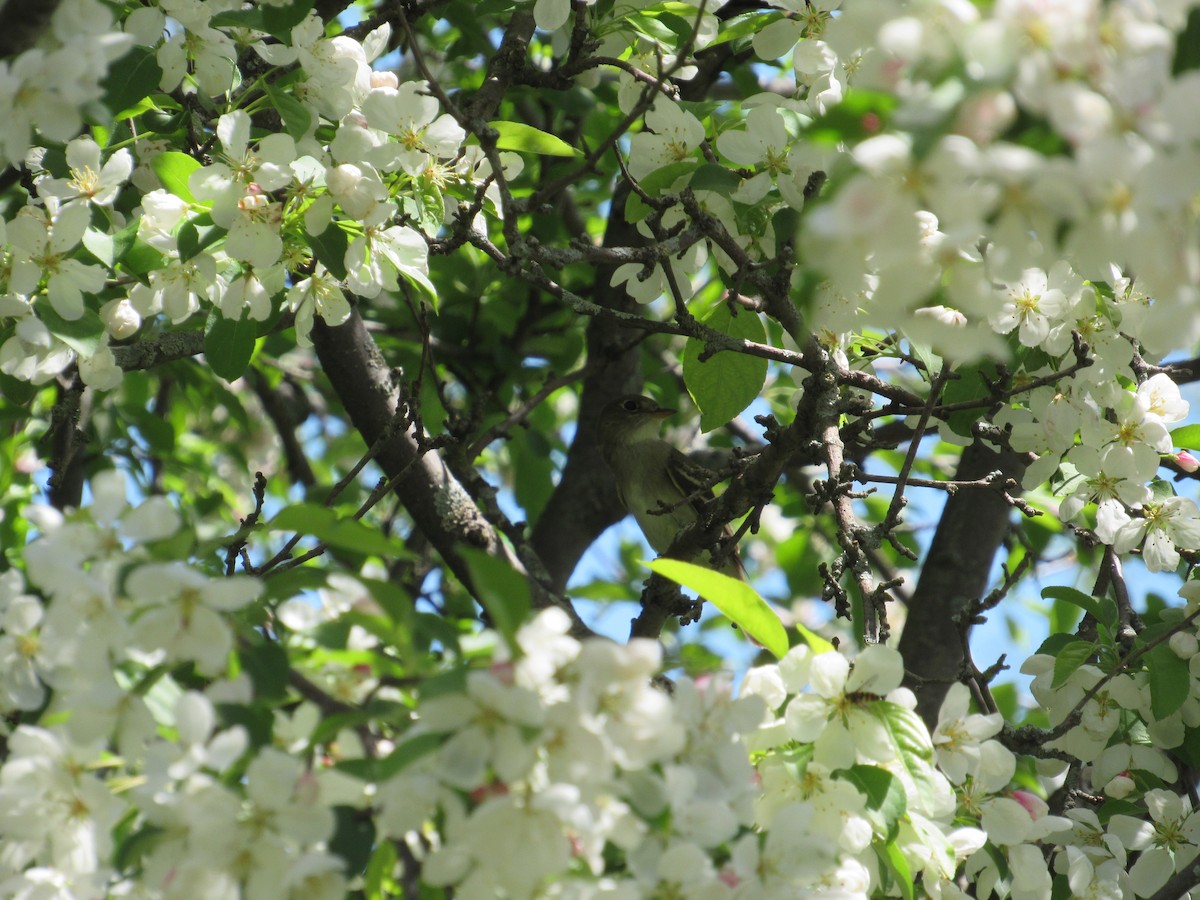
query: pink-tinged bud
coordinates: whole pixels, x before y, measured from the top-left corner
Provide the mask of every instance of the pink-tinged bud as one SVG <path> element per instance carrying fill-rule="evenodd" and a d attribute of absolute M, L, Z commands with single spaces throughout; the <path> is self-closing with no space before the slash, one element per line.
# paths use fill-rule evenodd
<path fill-rule="evenodd" d="M 724 867 L 718 875 L 719 880 L 731 888 L 737 888 L 741 881 L 741 879 L 733 869 L 729 867 Z"/>
<path fill-rule="evenodd" d="M 247 194 L 254 195 L 264 194 L 264 190 L 261 185 L 255 182 L 250 182 L 246 187 Z"/>
<path fill-rule="evenodd" d="M 1184 472 L 1193 473 L 1200 470 L 1200 460 L 1185 450 L 1175 455 L 1174 461 Z"/>
<path fill-rule="evenodd" d="M 1026 809 L 1032 819 L 1037 820 L 1046 814 L 1048 810 L 1046 803 L 1040 798 L 1029 792 L 1021 790 L 1015 790 L 1009 796 Z"/>
<path fill-rule="evenodd" d="M 398 88 L 399 81 L 397 75 L 391 72 L 372 71 L 370 77 L 370 84 L 372 89 L 388 87 L 393 89 Z"/>
<path fill-rule="evenodd" d="M 259 193 L 248 193 L 238 201 L 238 206 L 240 210 L 247 212 L 264 209 L 270 203 L 270 199 L 266 195 Z"/>
<path fill-rule="evenodd" d="M 489 670 L 494 677 L 503 684 L 510 686 L 515 683 L 515 667 L 511 661 L 505 661 L 501 662 L 494 662 L 490 665 Z"/>

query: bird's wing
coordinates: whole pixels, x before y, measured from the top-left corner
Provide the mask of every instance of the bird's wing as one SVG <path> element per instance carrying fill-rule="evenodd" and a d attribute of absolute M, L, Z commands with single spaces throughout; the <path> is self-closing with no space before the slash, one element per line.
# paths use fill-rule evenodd
<path fill-rule="evenodd" d="M 698 515 L 704 514 L 705 506 L 715 498 L 711 487 L 718 479 L 718 474 L 696 462 L 677 449 L 672 448 L 668 461 L 667 469 L 672 481 Z M 725 574 L 746 581 L 746 572 L 735 547 L 725 561 L 721 568 Z M 727 524 L 723 530 L 723 536 L 729 538 L 733 533 Z"/>
<path fill-rule="evenodd" d="M 672 481 L 681 494 L 699 514 L 714 497 L 712 486 L 718 479 L 716 473 L 691 459 L 680 451 L 672 448 L 667 463 L 668 473 Z"/>

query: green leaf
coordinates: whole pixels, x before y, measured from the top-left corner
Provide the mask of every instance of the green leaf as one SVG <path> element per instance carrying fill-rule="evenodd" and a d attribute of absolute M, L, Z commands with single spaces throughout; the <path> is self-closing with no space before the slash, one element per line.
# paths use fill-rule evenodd
<path fill-rule="evenodd" d="M 1118 613 L 1115 602 L 1111 599 L 1106 597 L 1093 597 L 1073 588 L 1065 586 L 1052 586 L 1043 589 L 1041 593 L 1043 598 L 1063 601 L 1079 607 L 1094 617 L 1099 623 L 1111 627 L 1116 626 Z"/>
<path fill-rule="evenodd" d="M 185 220 L 179 227 L 177 235 L 177 245 L 180 261 L 187 262 L 215 243 L 227 234 L 227 230 L 213 224 L 210 216 L 206 213 L 191 220 Z"/>
<path fill-rule="evenodd" d="M 204 349 L 206 358 L 213 372 L 227 381 L 234 381 L 243 375 L 253 355 L 256 346 L 257 324 L 247 316 L 235 320 L 226 318 L 215 307 L 208 319 L 205 332 Z"/>
<path fill-rule="evenodd" d="M 375 841 L 375 827 L 370 813 L 348 805 L 338 805 L 333 807 L 335 818 L 335 831 L 328 843 L 328 849 L 344 860 L 348 873 L 359 873 L 367 866 Z"/>
<path fill-rule="evenodd" d="M 265 90 L 271 102 L 280 114 L 286 133 L 296 140 L 302 139 L 308 132 L 312 124 L 312 116 L 308 109 L 290 93 L 280 90 L 273 86 L 268 85 Z"/>
<path fill-rule="evenodd" d="M 699 167 L 697 160 L 692 159 L 672 163 L 655 170 L 640 181 L 640 185 L 645 193 L 652 197 L 657 197 L 674 187 L 675 183 L 680 179 L 696 171 Z M 636 195 L 630 199 L 634 199 Z"/>
<path fill-rule="evenodd" d="M 51 333 L 84 358 L 89 358 L 96 353 L 102 343 L 105 331 L 105 326 L 97 313 L 87 308 L 79 319 L 67 320 L 61 317 L 47 299 L 43 297 L 34 302 L 36 315 Z"/>
<path fill-rule="evenodd" d="M 1063 648 L 1074 642 L 1075 638 L 1069 634 L 1058 633 L 1049 635 L 1045 641 L 1044 640 L 1035 653 L 1057 657 Z"/>
<path fill-rule="evenodd" d="M 748 635 L 778 658 L 782 658 L 788 651 L 789 645 L 785 629 L 777 614 L 756 591 L 744 582 L 696 564 L 665 558 L 659 558 L 646 564 L 652 571 L 695 591 L 717 608 Z"/>
<path fill-rule="evenodd" d="M 1151 710 L 1154 720 L 1164 719 L 1179 710 L 1188 697 L 1191 683 L 1188 662 L 1182 659 L 1164 643 L 1155 647 L 1148 652 L 1146 662 L 1151 700 Z"/>
<path fill-rule="evenodd" d="M 392 872 L 397 869 L 398 855 L 394 842 L 388 840 L 377 842 L 372 852 L 363 877 L 363 889 L 366 900 L 383 900 L 397 895 L 391 892 L 393 883 Z"/>
<path fill-rule="evenodd" d="M 708 43 L 706 48 L 753 35 L 767 26 L 782 18 L 784 14 L 778 11 L 767 13 L 756 10 L 730 19 L 722 25 L 718 36 Z"/>
<path fill-rule="evenodd" d="M 341 516 L 334 509 L 313 503 L 299 503 L 283 508 L 267 525 L 268 529 L 275 531 L 293 531 L 313 536 L 330 547 L 366 554 L 393 557 L 404 555 L 401 546 L 372 526 L 348 516 Z"/>
<path fill-rule="evenodd" d="M 1172 75 L 1177 76 L 1187 71 L 1200 68 L 1200 10 L 1194 7 L 1189 11 L 1184 31 L 1177 36 L 1174 57 L 1172 63 Z"/>
<path fill-rule="evenodd" d="M 325 587 L 329 572 L 309 566 L 300 566 L 292 569 L 276 569 L 268 573 L 264 581 L 264 597 L 277 600 L 286 600 L 305 592 Z M 228 546 L 231 538 L 223 538 L 218 542 L 218 546 Z M 253 527 L 255 531 L 263 529 L 261 524 Z"/>
<path fill-rule="evenodd" d="M 340 280 L 346 278 L 345 257 L 349 242 L 346 232 L 335 222 L 329 225 L 320 235 L 309 236 L 309 242 L 317 258 L 334 277 Z"/>
<path fill-rule="evenodd" d="M 883 847 L 882 854 L 889 868 L 894 874 L 892 884 L 899 889 L 902 900 L 913 900 L 915 893 L 914 881 L 909 862 L 900 847 L 895 842 L 889 842 Z"/>
<path fill-rule="evenodd" d="M 836 648 L 831 642 L 806 627 L 797 621 L 794 626 L 802 639 L 816 654 L 834 651 Z"/>
<path fill-rule="evenodd" d="M 516 571 L 506 560 L 473 548 L 464 548 L 462 554 L 469 571 L 474 595 L 482 604 L 487 612 L 493 626 L 505 639 L 513 650 L 517 650 L 515 639 L 516 632 L 527 616 L 531 607 L 530 587 L 526 576 Z"/>
<path fill-rule="evenodd" d="M 243 669 L 247 672 L 254 686 L 254 694 L 256 698 L 267 700 L 281 700 L 285 697 L 289 679 L 290 665 L 287 653 L 279 644 L 272 641 L 263 640 L 239 648 L 237 652 Z"/>
<path fill-rule="evenodd" d="M 113 264 L 121 263 L 137 241 L 138 220 L 134 219 L 111 236 L 112 242 Z"/>
<path fill-rule="evenodd" d="M 945 783 L 933 767 L 933 747 L 928 729 L 918 715 L 912 710 L 893 702 L 885 700 L 874 700 L 867 703 L 867 709 L 885 726 L 889 741 L 894 751 L 894 759 L 889 764 L 889 769 L 903 784 L 908 801 L 916 806 L 916 811 L 926 813 L 931 811 L 922 807 L 922 801 L 939 796 L 939 784 Z"/>
<path fill-rule="evenodd" d="M 400 197 L 400 210 L 420 230 L 428 236 L 433 237 L 442 228 L 445 212 L 445 205 L 441 191 L 431 179 L 420 178 L 415 181 L 411 191 Z"/>
<path fill-rule="evenodd" d="M 1060 649 L 1055 659 L 1054 675 L 1051 687 L 1059 687 L 1066 682 L 1073 673 L 1093 658 L 1098 649 L 1096 643 L 1079 640 L 1072 640 Z"/>
<path fill-rule="evenodd" d="M 767 373 L 767 359 L 732 351 L 722 351 L 702 361 L 705 344 L 701 341 L 689 337 L 684 350 L 683 361 L 683 375 L 689 393 L 701 412 L 701 429 L 706 432 L 725 424 L 744 410 L 761 392 Z M 708 326 L 736 338 L 762 343 L 767 339 L 765 329 L 758 315 L 742 309 L 737 316 L 731 315 L 728 303 L 718 303 L 702 321 Z"/>
<path fill-rule="evenodd" d="M 385 781 L 394 777 L 415 761 L 439 748 L 444 741 L 444 735 L 429 733 L 424 733 L 403 741 L 387 756 L 377 761 L 376 768 L 378 781 Z"/>
<path fill-rule="evenodd" d="M 290 31 L 303 20 L 314 5 L 314 0 L 294 0 L 291 4 L 284 6 L 259 5 L 257 8 L 222 12 L 212 17 L 209 25 L 216 27 L 248 28 L 266 32 L 290 44 Z"/>
<path fill-rule="evenodd" d="M 943 402 L 948 405 L 960 403 L 985 400 L 991 396 L 984 379 L 994 382 L 1000 376 L 994 363 L 986 362 L 981 364 L 964 366 L 955 371 L 958 377 L 947 382 L 943 392 Z M 946 422 L 955 433 L 969 437 L 972 433 L 972 428 L 980 419 L 981 413 L 986 407 L 986 403 L 979 406 L 952 412 Z"/>
<path fill-rule="evenodd" d="M 86 249 L 98 260 L 107 267 L 111 267 L 115 261 L 115 249 L 113 236 L 103 231 L 90 227 L 85 231 L 81 241 Z"/>
<path fill-rule="evenodd" d="M 878 766 L 864 765 L 854 765 L 849 768 L 835 771 L 835 777 L 852 783 L 867 800 L 866 807 L 878 831 L 887 835 L 889 840 L 894 837 L 901 819 L 907 812 L 907 800 L 903 786 L 895 776 Z"/>
<path fill-rule="evenodd" d="M 1200 424 L 1189 424 L 1173 430 L 1170 433 L 1174 446 L 1181 449 L 1193 450 L 1200 449 Z"/>
<path fill-rule="evenodd" d="M 202 167 L 199 162 L 187 154 L 176 151 L 165 151 L 152 158 L 150 166 L 167 191 L 189 203 L 194 203 L 195 199 L 189 188 L 188 181 L 192 173 Z"/>
<path fill-rule="evenodd" d="M 121 254 L 119 262 L 122 269 L 135 275 L 144 275 L 152 271 L 163 267 L 164 258 L 161 252 L 139 239 L 135 239 L 132 244 Z"/>
<path fill-rule="evenodd" d="M 702 165 L 694 172 L 689 186 L 694 190 L 700 190 L 716 192 L 727 196 L 731 195 L 741 185 L 741 178 L 735 173 L 725 166 L 710 163 Z"/>
<path fill-rule="evenodd" d="M 496 143 L 497 149 L 523 152 L 528 152 L 557 157 L 583 157 L 583 152 L 555 136 L 523 123 L 498 120 L 487 123 L 499 134 Z"/>
<path fill-rule="evenodd" d="M 157 61 L 157 51 L 151 48 L 135 45 L 125 56 L 110 65 L 107 74 L 101 83 L 104 92 L 103 103 L 116 120 L 140 113 L 139 104 L 150 94 L 157 91 L 163 72 Z"/>

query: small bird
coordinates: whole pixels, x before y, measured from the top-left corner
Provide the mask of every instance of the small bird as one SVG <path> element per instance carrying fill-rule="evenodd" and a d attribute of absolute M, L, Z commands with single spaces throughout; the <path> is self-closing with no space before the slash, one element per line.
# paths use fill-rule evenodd
<path fill-rule="evenodd" d="M 697 520 L 712 497 L 711 486 L 716 479 L 715 474 L 691 459 L 658 436 L 662 422 L 676 412 L 645 396 L 625 395 L 609 403 L 601 413 L 599 441 L 602 454 L 614 475 L 620 500 L 637 521 L 651 547 L 659 554 L 665 553 L 682 530 Z M 744 580 L 745 571 L 735 551 L 724 557 L 717 571 Z M 726 528 L 725 537 L 732 533 Z"/>

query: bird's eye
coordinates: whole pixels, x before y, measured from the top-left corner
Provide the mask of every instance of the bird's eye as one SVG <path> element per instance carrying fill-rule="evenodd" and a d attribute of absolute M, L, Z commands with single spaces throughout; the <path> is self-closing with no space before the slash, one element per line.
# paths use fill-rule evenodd
<path fill-rule="evenodd" d="M 632 412 L 637 411 L 639 407 L 639 402 L 635 399 L 628 399 L 622 403 L 622 408 L 627 411 Z"/>

